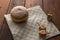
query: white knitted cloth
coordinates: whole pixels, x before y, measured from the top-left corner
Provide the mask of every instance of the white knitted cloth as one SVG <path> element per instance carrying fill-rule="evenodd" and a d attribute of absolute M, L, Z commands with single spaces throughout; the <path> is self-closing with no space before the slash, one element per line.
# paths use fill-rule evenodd
<path fill-rule="evenodd" d="M 46 15 L 42 10 L 40 7 L 41 6 L 37 6 L 27 9 L 29 12 L 29 16 L 27 22 L 21 23 L 17 23 L 13 22 L 10 16 L 10 14 L 5 15 L 5 17 L 9 26 L 10 29 L 14 38 L 14 40 L 44 40 L 57 35 L 60 34 L 59 30 L 57 29 L 55 25 L 51 22 L 48 22 L 46 16 Z M 48 32 L 49 30 L 50 34 L 49 34 L 45 37 L 43 38 L 39 37 L 38 31 L 39 33 L 39 27 L 37 23 L 45 24 L 45 25 L 47 29 Z"/>

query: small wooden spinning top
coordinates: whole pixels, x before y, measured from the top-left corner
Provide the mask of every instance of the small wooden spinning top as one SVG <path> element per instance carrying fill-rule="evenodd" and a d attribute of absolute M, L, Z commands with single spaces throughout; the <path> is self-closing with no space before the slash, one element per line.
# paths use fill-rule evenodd
<path fill-rule="evenodd" d="M 47 35 L 48 34 L 50 33 L 45 30 L 40 30 L 39 33 L 40 36 L 43 37 Z"/>
<path fill-rule="evenodd" d="M 46 30 L 46 29 L 45 25 L 40 23 L 40 25 L 38 22 L 39 30 Z"/>
<path fill-rule="evenodd" d="M 46 27 L 44 25 L 40 25 L 42 26 L 39 26 L 39 30 L 46 30 Z"/>
<path fill-rule="evenodd" d="M 42 37 L 46 36 L 46 35 L 50 33 L 46 31 L 46 28 L 44 24 L 40 25 L 42 24 L 39 25 L 38 23 L 39 27 L 39 35 Z"/>
<path fill-rule="evenodd" d="M 52 21 L 52 14 L 47 14 L 47 17 L 48 21 Z"/>

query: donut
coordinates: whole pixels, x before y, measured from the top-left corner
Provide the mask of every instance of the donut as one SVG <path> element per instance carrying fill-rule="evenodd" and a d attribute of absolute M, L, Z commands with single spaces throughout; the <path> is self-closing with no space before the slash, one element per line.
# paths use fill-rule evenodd
<path fill-rule="evenodd" d="M 28 18 L 28 13 L 27 9 L 23 6 L 17 6 L 13 8 L 12 8 L 11 12 L 10 12 L 12 20 L 15 22 L 23 22 L 27 20 Z"/>

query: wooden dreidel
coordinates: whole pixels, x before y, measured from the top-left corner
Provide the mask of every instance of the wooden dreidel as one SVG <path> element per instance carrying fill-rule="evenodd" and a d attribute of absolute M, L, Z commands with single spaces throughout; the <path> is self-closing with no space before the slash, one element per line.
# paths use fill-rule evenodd
<path fill-rule="evenodd" d="M 52 14 L 47 14 L 47 17 L 48 21 L 52 21 Z"/>
<path fill-rule="evenodd" d="M 46 31 L 45 30 L 41 30 L 40 29 L 39 34 L 41 37 L 46 36 Z"/>
<path fill-rule="evenodd" d="M 40 25 L 39 30 L 46 30 L 46 29 L 45 25 Z"/>
<path fill-rule="evenodd" d="M 48 34 L 50 33 L 45 31 L 47 30 L 40 30 L 39 33 L 40 36 L 43 37 L 47 35 Z"/>
<path fill-rule="evenodd" d="M 38 22 L 39 30 L 46 30 L 46 29 L 45 25 L 40 23 L 40 25 Z"/>

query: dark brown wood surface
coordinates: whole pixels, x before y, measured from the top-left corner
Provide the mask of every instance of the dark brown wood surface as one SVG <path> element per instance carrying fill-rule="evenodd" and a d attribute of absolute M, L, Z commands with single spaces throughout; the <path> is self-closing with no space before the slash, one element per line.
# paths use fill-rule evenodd
<path fill-rule="evenodd" d="M 4 16 L 4 15 L 7 11 L 9 3 L 10 3 L 10 0 L 0 0 L 0 30 L 3 22 Z"/>
<path fill-rule="evenodd" d="M 25 5 L 25 7 L 29 8 L 30 7 L 36 6 L 37 5 L 41 5 L 39 6 L 43 7 L 42 2 L 42 0 L 26 0 Z"/>
<path fill-rule="evenodd" d="M 53 22 L 57 27 L 60 31 L 60 0 L 44 0 L 44 10 L 46 13 L 47 15 L 48 13 L 52 14 L 52 18 Z"/>
<path fill-rule="evenodd" d="M 50 13 L 53 14 L 52 19 L 54 23 L 60 31 L 60 26 L 59 28 L 60 24 L 60 17 L 59 19 L 60 15 L 60 4 L 59 6 L 60 0 L 11 0 L 10 3 L 9 8 L 7 12 L 7 14 L 11 12 L 10 11 L 14 6 L 21 5 L 27 7 L 27 8 L 32 7 L 36 5 L 40 5 L 43 10 L 43 12 L 44 10 L 46 14 Z M 0 40 L 13 40 L 13 37 L 10 30 L 8 25 L 7 24 L 5 19 L 4 18 L 3 24 L 1 25 L 3 25 L 1 29 L 0 36 Z M 54 37 L 47 40 L 60 40 L 60 35 L 58 35 Z M 0 14 L 1 14 L 1 13 L 0 12 Z"/>

